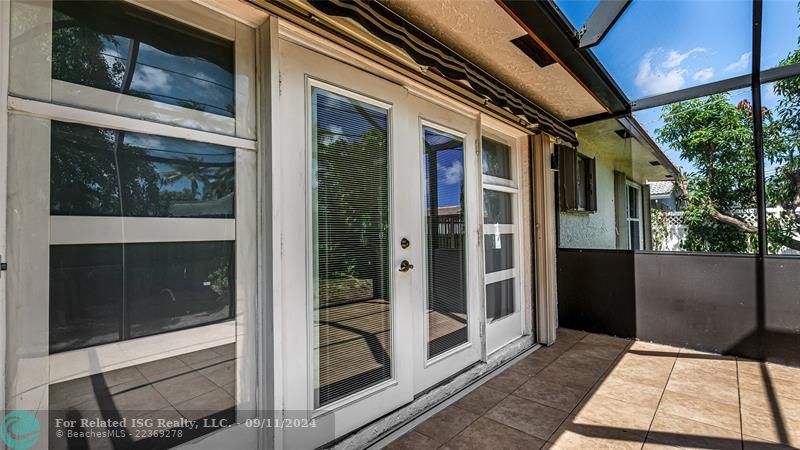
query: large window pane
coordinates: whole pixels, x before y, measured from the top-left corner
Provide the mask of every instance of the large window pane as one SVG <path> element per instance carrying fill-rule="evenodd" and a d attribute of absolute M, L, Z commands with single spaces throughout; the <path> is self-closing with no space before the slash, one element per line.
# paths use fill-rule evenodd
<path fill-rule="evenodd" d="M 764 133 L 765 168 L 767 204 L 768 251 L 773 254 L 792 255 L 800 255 L 800 77 L 793 77 L 762 86 L 762 99 L 765 110 L 762 121 Z"/>
<path fill-rule="evenodd" d="M 510 148 L 509 146 L 486 137 L 482 137 L 482 170 L 483 174 L 500 178 L 508 179 L 512 179 L 511 169 Z"/>
<path fill-rule="evenodd" d="M 389 228 L 389 153 L 388 140 L 389 118 L 387 110 L 315 87 L 312 94 L 313 173 L 314 273 L 314 337 L 316 406 L 321 406 L 354 393 L 391 377 L 391 320 Z"/>
<path fill-rule="evenodd" d="M 123 291 L 123 258 L 122 245 L 60 246 L 50 246 L 50 331 L 49 336 L 51 353 L 102 344 L 119 340 L 122 336 Z"/>
<path fill-rule="evenodd" d="M 94 1 L 89 9 L 83 1 L 56 0 L 53 4 L 53 29 L 52 76 L 56 79 L 230 117 L 234 117 L 234 43 L 121 1 Z"/>
<path fill-rule="evenodd" d="M 424 148 L 425 200 L 427 227 L 427 285 L 428 358 L 432 357 L 467 342 L 467 304 L 465 267 L 466 261 L 464 183 L 464 152 L 463 139 L 429 127 L 423 127 Z"/>
<path fill-rule="evenodd" d="M 230 147 L 159 136 L 53 121 L 51 127 L 51 215 L 166 217 L 215 217 L 232 218 L 234 214 L 235 170 L 235 150 Z"/>
<path fill-rule="evenodd" d="M 130 338 L 149 335 L 227 320 L 234 316 L 235 257 L 233 241 L 217 242 L 135 244 L 125 245 L 125 300 Z"/>
<path fill-rule="evenodd" d="M 233 317 L 235 275 L 233 241 L 222 242 L 149 243 L 143 244 L 51 245 L 50 309 L 50 343 L 51 353 L 218 322 Z"/>

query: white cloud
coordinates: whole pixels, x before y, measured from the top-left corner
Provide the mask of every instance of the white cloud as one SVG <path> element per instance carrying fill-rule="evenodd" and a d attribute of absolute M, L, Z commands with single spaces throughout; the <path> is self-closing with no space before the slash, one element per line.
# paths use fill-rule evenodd
<path fill-rule="evenodd" d="M 659 49 L 649 51 L 640 62 L 638 72 L 635 81 L 636 86 L 640 88 L 645 95 L 654 95 L 681 89 L 685 84 L 685 76 L 687 72 L 685 69 L 674 68 L 665 72 L 653 66 L 653 57 L 661 50 Z"/>
<path fill-rule="evenodd" d="M 134 73 L 133 81 L 133 85 L 139 90 L 145 91 L 147 93 L 162 93 L 171 91 L 169 80 L 169 76 L 166 72 L 144 65 L 140 65 Z"/>
<path fill-rule="evenodd" d="M 461 160 L 455 160 L 451 165 L 443 168 L 444 175 L 444 179 L 445 183 L 449 185 L 456 184 L 460 184 L 463 180 L 464 169 Z"/>
<path fill-rule="evenodd" d="M 723 69 L 723 72 L 737 71 L 741 71 L 747 69 L 751 63 L 751 52 L 743 53 L 737 61 L 727 66 Z"/>
<path fill-rule="evenodd" d="M 695 72 L 693 76 L 693 80 L 702 82 L 706 81 L 710 79 L 714 76 L 714 71 L 712 67 L 708 67 Z"/>
<path fill-rule="evenodd" d="M 667 69 L 672 69 L 676 68 L 682 64 L 686 59 L 694 53 L 699 53 L 707 51 L 705 48 L 701 48 L 697 47 L 699 48 L 694 48 L 684 53 L 681 53 L 675 50 L 671 50 L 663 62 L 662 66 Z"/>

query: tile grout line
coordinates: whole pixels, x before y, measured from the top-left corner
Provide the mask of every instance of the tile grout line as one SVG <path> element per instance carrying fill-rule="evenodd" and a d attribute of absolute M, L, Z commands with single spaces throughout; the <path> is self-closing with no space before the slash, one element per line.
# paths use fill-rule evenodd
<path fill-rule="evenodd" d="M 662 390 L 661 395 L 657 404 L 652 418 L 641 447 L 642 449 L 646 445 L 648 438 L 654 422 L 667 388 L 679 356 L 681 352 L 680 349 L 678 349 L 669 374 Z"/>

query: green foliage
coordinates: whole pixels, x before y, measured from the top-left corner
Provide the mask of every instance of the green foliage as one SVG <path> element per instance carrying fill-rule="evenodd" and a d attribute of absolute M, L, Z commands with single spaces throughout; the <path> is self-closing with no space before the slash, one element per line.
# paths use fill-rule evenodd
<path fill-rule="evenodd" d="M 744 252 L 751 250 L 752 234 L 745 232 L 733 225 L 720 222 L 713 217 L 714 210 L 747 224 L 743 212 L 756 206 L 755 156 L 753 150 L 752 117 L 748 102 L 740 102 L 738 106 L 730 103 L 728 94 L 716 94 L 708 97 L 689 100 L 664 107 L 663 114 L 665 125 L 656 131 L 658 140 L 680 151 L 682 159 L 692 162 L 697 171 L 687 173 L 678 182 L 686 185 L 686 206 L 684 220 L 688 227 L 688 234 L 682 245 L 687 251 Z"/>
<path fill-rule="evenodd" d="M 651 226 L 652 230 L 651 232 L 653 244 L 653 248 L 656 250 L 666 250 L 665 248 L 669 233 L 668 219 L 666 213 L 659 209 L 651 209 Z"/>

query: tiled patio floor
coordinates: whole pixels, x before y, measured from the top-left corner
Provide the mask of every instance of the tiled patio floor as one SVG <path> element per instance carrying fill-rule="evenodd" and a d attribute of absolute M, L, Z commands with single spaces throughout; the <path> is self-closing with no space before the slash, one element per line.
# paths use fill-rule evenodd
<path fill-rule="evenodd" d="M 561 449 L 642 448 L 765 449 L 800 448 L 800 368 L 793 368 L 562 329 L 555 345 L 539 350 L 517 363 L 391 444 L 391 449 Z"/>

